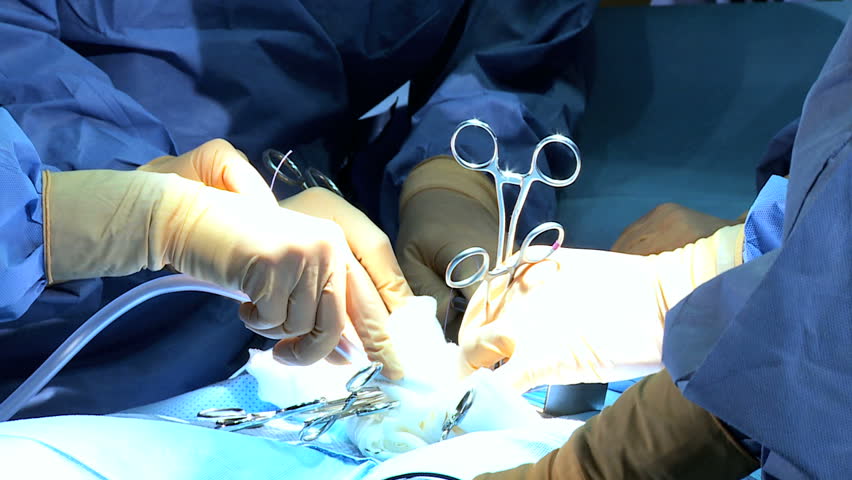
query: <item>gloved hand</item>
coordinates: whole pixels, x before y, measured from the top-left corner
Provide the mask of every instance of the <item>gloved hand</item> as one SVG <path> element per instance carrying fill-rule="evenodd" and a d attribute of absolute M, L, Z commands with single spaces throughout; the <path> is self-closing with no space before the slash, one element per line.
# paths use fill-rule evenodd
<path fill-rule="evenodd" d="M 722 227 L 743 223 L 745 218 L 735 221 L 731 221 L 702 213 L 674 203 L 665 203 L 656 207 L 650 212 L 627 227 L 613 245 L 611 250 L 616 252 L 641 255 L 655 254 L 676 249 L 711 235 Z"/>
<path fill-rule="evenodd" d="M 350 274 L 361 279 L 349 291 L 349 300 L 356 308 L 349 308 L 351 322 L 370 359 L 384 364 L 382 374 L 391 379 L 400 379 L 403 374 L 399 359 L 391 343 L 384 325 L 389 313 L 401 306 L 413 295 L 400 269 L 387 235 L 371 222 L 367 216 L 339 196 L 324 188 L 312 188 L 279 202 L 280 207 L 332 221 L 341 227 L 349 247 L 359 263 L 350 267 Z"/>
<path fill-rule="evenodd" d="M 400 228 L 396 247 L 399 263 L 415 294 L 433 296 L 438 302 L 438 316 L 443 319 L 452 295 L 451 289 L 446 285 L 444 275 L 449 262 L 461 251 L 474 246 L 485 248 L 493 260 L 496 255 L 498 228 L 497 202 L 495 186 L 484 173 L 466 170 L 450 157 L 440 156 L 425 161 L 410 173 L 404 184 L 400 199 Z M 459 279 L 469 276 L 477 270 L 472 262 L 463 262 L 457 274 Z M 473 285 L 462 292 L 469 299 L 476 290 Z"/>
<path fill-rule="evenodd" d="M 495 473 L 484 473 L 473 480 L 595 480 L 618 479 L 644 480 L 680 478 L 694 480 L 743 479 L 760 466 L 755 458 L 742 448 L 722 424 L 709 413 L 685 398 L 673 382 L 668 372 L 664 370 L 642 380 L 627 390 L 615 403 L 587 421 L 583 426 L 576 430 L 565 444 L 534 463 Z"/>
<path fill-rule="evenodd" d="M 136 171 L 83 170 L 57 173 L 44 172 L 43 182 L 45 261 L 48 282 L 55 283 L 76 279 L 132 274 L 144 268 L 155 270 L 171 265 L 180 272 L 246 293 L 253 301 L 240 306 L 240 316 L 250 329 L 268 337 L 282 339 L 275 351 L 277 358 L 290 363 L 309 364 L 325 356 L 335 347 L 347 316 L 346 290 L 364 291 L 374 287 L 348 272 L 347 266 L 356 264 L 340 228 L 333 222 L 282 209 L 272 202 L 262 201 L 254 196 L 228 192 L 171 174 Z"/>
<path fill-rule="evenodd" d="M 548 259 L 533 265 L 520 268 L 515 281 L 507 291 L 505 278 L 491 283 L 491 316 L 486 320 L 484 309 L 484 287 L 478 288 L 464 318 L 459 338 L 468 366 L 472 368 L 487 367 L 506 357 L 510 360 L 495 372 L 521 391 L 543 384 L 603 383 L 646 375 L 660 370 L 664 319 L 666 312 L 703 282 L 741 263 L 742 225 L 723 228 L 711 236 L 674 251 L 650 256 L 639 256 L 592 250 L 560 249 Z"/>
<path fill-rule="evenodd" d="M 139 167 L 138 170 L 143 171 L 161 173 L 174 173 L 188 179 L 200 182 L 210 187 L 242 194 L 252 196 L 262 201 L 275 202 L 275 197 L 262 177 L 248 161 L 247 157 L 239 150 L 233 147 L 228 141 L 221 139 L 215 139 L 205 143 L 194 149 L 179 156 L 167 156 L 159 157 Z"/>

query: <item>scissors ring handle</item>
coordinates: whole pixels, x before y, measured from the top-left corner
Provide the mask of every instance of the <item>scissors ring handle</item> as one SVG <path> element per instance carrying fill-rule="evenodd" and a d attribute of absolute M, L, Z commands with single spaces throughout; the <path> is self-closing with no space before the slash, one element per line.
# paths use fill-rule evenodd
<path fill-rule="evenodd" d="M 310 167 L 307 172 L 311 182 L 310 181 L 312 187 L 324 187 L 341 197 L 345 197 L 342 192 L 335 183 L 326 175 L 314 167 Z"/>
<path fill-rule="evenodd" d="M 346 383 L 346 390 L 351 393 L 355 393 L 363 389 L 374 377 L 380 373 L 383 367 L 383 364 L 379 362 L 372 362 L 371 364 L 363 368 L 354 374 Z"/>
<path fill-rule="evenodd" d="M 575 182 L 580 173 L 581 167 L 581 157 L 577 145 L 569 138 L 560 134 L 555 134 L 544 138 L 539 142 L 535 148 L 532 159 L 531 172 L 536 170 L 546 184 L 557 188 L 567 186 Z M 538 158 L 545 146 L 556 143 L 566 146 L 572 153 L 576 162 L 576 166 L 574 171 L 570 177 L 566 178 L 553 178 L 543 173 L 537 167 Z"/>
<path fill-rule="evenodd" d="M 460 164 L 466 168 L 473 170 L 480 170 L 497 161 L 499 157 L 497 140 L 496 136 L 490 126 L 484 122 L 475 119 L 471 119 L 460 123 L 451 138 L 450 145 L 453 156 Z M 463 158 L 458 152 L 456 148 L 456 144 L 457 138 L 461 131 L 469 127 L 479 128 L 485 130 L 492 139 L 493 147 L 493 153 L 490 159 L 484 162 L 471 162 Z"/>
<path fill-rule="evenodd" d="M 525 238 L 520 248 L 521 253 L 518 264 L 525 263 L 531 264 L 539 262 L 549 257 L 554 252 L 560 248 L 564 240 L 564 229 L 561 224 L 554 222 L 545 222 L 532 229 Z M 549 250 L 547 250 L 541 255 L 533 257 L 528 254 L 531 243 L 540 235 L 549 231 L 556 231 L 558 236 L 556 241 L 551 245 Z"/>
<path fill-rule="evenodd" d="M 340 414 L 335 413 L 310 420 L 305 423 L 299 435 L 300 440 L 306 442 L 312 442 L 328 431 L 336 422 L 339 418 Z"/>
<path fill-rule="evenodd" d="M 275 149 L 268 149 L 263 152 L 262 156 L 267 166 L 272 172 L 276 172 L 276 176 L 287 184 L 300 187 L 304 189 L 308 188 L 304 175 L 296 163 L 287 156 Z"/>
<path fill-rule="evenodd" d="M 445 282 L 451 288 L 459 289 L 467 287 L 482 280 L 485 276 L 490 264 L 490 258 L 488 252 L 484 249 L 480 247 L 471 247 L 456 255 L 448 265 L 445 275 Z M 453 273 L 461 263 L 468 259 L 477 256 L 482 256 L 482 263 L 475 273 L 468 277 L 458 281 L 453 280 Z"/>

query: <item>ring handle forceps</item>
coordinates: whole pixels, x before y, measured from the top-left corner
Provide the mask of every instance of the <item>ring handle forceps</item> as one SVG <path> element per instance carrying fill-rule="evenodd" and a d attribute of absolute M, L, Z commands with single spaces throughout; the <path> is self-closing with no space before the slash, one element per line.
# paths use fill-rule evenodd
<path fill-rule="evenodd" d="M 275 149 L 266 149 L 262 155 L 262 163 L 273 172 L 276 178 L 289 185 L 297 187 L 303 190 L 313 187 L 324 187 L 344 198 L 344 195 L 335 183 L 326 175 L 314 167 L 305 168 L 299 165 L 298 161 L 290 157 L 291 152 L 286 155 Z"/>
<path fill-rule="evenodd" d="M 532 229 L 521 244 L 519 254 L 511 264 L 506 263 L 515 253 L 514 248 L 518 222 L 531 186 L 538 181 L 555 188 L 561 188 L 572 184 L 578 178 L 581 167 L 581 160 L 578 148 L 572 140 L 560 134 L 551 135 L 539 141 L 533 152 L 529 169 L 525 174 L 503 171 L 499 166 L 499 149 L 496 135 L 488 124 L 479 120 L 472 119 L 461 123 L 455 131 L 450 141 L 450 145 L 453 156 L 460 165 L 470 170 L 488 173 L 494 178 L 498 205 L 498 245 L 494 268 L 490 270 L 490 257 L 483 247 L 472 247 L 458 254 L 448 265 L 445 276 L 445 283 L 456 290 L 482 281 L 486 282 L 486 317 L 490 316 L 490 281 L 499 276 L 509 273 L 509 284 L 513 280 L 517 268 L 525 264 L 537 263 L 547 258 L 560 247 L 564 239 L 564 228 L 556 222 L 545 222 Z M 576 160 L 576 166 L 572 174 L 565 178 L 555 178 L 542 172 L 538 164 L 539 157 L 545 147 L 552 144 L 562 145 L 567 148 Z M 483 130 L 490 137 L 493 147 L 492 155 L 488 160 L 477 162 L 466 159 L 458 152 L 457 143 L 459 135 L 465 128 L 473 128 Z M 530 256 L 527 252 L 528 248 L 538 236 L 555 230 L 557 239 L 546 252 L 538 256 Z M 520 190 L 510 218 L 508 232 L 505 225 L 506 217 L 506 205 L 503 189 L 506 184 L 519 186 Z M 482 258 L 482 263 L 473 274 L 460 280 L 454 280 L 453 275 L 463 261 L 478 256 Z"/>
<path fill-rule="evenodd" d="M 243 429 L 259 427 L 269 421 L 280 418 L 286 418 L 308 412 L 313 411 L 327 403 L 326 398 L 322 398 L 296 405 L 276 410 L 264 412 L 252 413 L 247 412 L 243 409 L 234 407 L 224 408 L 213 408 L 200 411 L 196 416 L 200 418 L 211 419 L 215 420 L 215 429 L 221 429 L 227 431 L 235 431 Z"/>
<path fill-rule="evenodd" d="M 398 406 L 398 402 L 388 400 L 384 393 L 377 387 L 366 386 L 381 371 L 382 365 L 376 361 L 357 372 L 347 383 L 346 388 L 351 393 L 347 397 L 330 401 L 323 397 L 312 401 L 272 411 L 253 413 L 249 413 L 240 408 L 215 408 L 203 410 L 197 414 L 198 418 L 215 419 L 215 429 L 230 431 L 259 427 L 274 419 L 285 419 L 290 417 L 315 414 L 309 419 L 304 421 L 299 439 L 308 442 L 315 440 L 330 429 L 337 420 L 351 416 L 364 416 L 389 410 Z"/>

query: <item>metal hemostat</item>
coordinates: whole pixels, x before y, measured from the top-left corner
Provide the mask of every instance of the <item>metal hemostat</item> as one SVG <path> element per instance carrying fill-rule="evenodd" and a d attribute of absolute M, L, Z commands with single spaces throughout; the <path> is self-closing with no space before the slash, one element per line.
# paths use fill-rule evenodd
<path fill-rule="evenodd" d="M 338 420 L 353 416 L 365 416 L 387 411 L 397 407 L 399 403 L 388 399 L 380 388 L 367 386 L 381 371 L 382 363 L 374 362 L 359 371 L 346 383 L 346 390 L 351 393 L 346 397 L 329 401 L 324 397 L 308 402 L 272 411 L 250 413 L 240 408 L 219 408 L 203 410 L 196 415 L 200 418 L 216 420 L 214 428 L 230 431 L 259 427 L 274 419 L 285 419 L 299 416 L 312 415 L 304 422 L 299 439 L 308 442 L 315 440 L 330 429 Z"/>

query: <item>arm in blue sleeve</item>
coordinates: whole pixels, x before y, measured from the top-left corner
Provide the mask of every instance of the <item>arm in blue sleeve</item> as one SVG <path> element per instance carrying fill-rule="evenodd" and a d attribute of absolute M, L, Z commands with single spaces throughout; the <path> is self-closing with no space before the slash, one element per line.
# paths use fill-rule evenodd
<path fill-rule="evenodd" d="M 46 285 L 42 215 L 42 192 L 41 173 L 44 168 L 32 144 L 5 109 L 0 109 L 0 322 L 18 319 L 24 313 L 44 289 Z"/>
<path fill-rule="evenodd" d="M 45 289 L 42 222 L 41 170 L 66 170 L 100 168 L 127 169 L 161 155 L 174 152 L 171 139 L 160 123 L 129 97 L 114 86 L 108 75 L 63 42 L 95 42 L 98 34 L 93 28 L 89 12 L 73 12 L 71 3 L 38 0 L 30 2 L 5 2 L 0 12 L 0 105 L 0 164 L 2 187 L 0 194 L 0 321 L 14 320 L 22 316 Z"/>
<path fill-rule="evenodd" d="M 130 169 L 153 158 L 175 151 L 172 139 L 161 123 L 128 95 L 116 87 L 109 76 L 88 59 L 69 46 L 95 44 L 108 41 L 107 33 L 97 30 L 101 12 L 93 5 L 43 0 L 28 2 L 5 2 L 0 11 L 0 90 L 0 103 L 8 112 L 43 159 L 61 170 L 101 168 Z"/>
<path fill-rule="evenodd" d="M 852 340 L 852 251 L 849 247 L 852 227 L 852 105 L 846 100 L 852 96 L 852 21 L 848 22 L 819 77 L 808 94 L 792 148 L 790 175 L 786 190 L 781 243 L 775 249 L 702 285 L 670 311 L 667 316 L 662 359 L 685 396 L 761 445 L 764 474 L 778 478 L 837 478 L 852 470 L 848 429 L 837 426 L 852 425 L 849 350 Z"/>
<path fill-rule="evenodd" d="M 492 2 L 473 2 L 464 20 L 464 28 L 444 71 L 434 82 L 439 86 L 413 117 L 411 134 L 398 153 L 386 167 L 382 189 L 381 222 L 390 233 L 398 229 L 398 197 L 407 174 L 419 163 L 434 156 L 449 154 L 449 141 L 456 126 L 466 119 L 477 118 L 490 124 L 498 138 L 502 168 L 527 172 L 534 147 L 540 139 L 553 133 L 569 134 L 585 105 L 581 34 L 590 21 L 596 2 L 576 0 L 535 8 L 522 1 Z M 527 200 L 518 234 L 520 239 L 533 225 L 552 217 L 555 211 L 555 191 L 551 188 L 536 184 Z M 506 192 L 510 208 L 516 192 Z M 550 167 L 545 159 L 542 169 L 547 171 Z"/>

